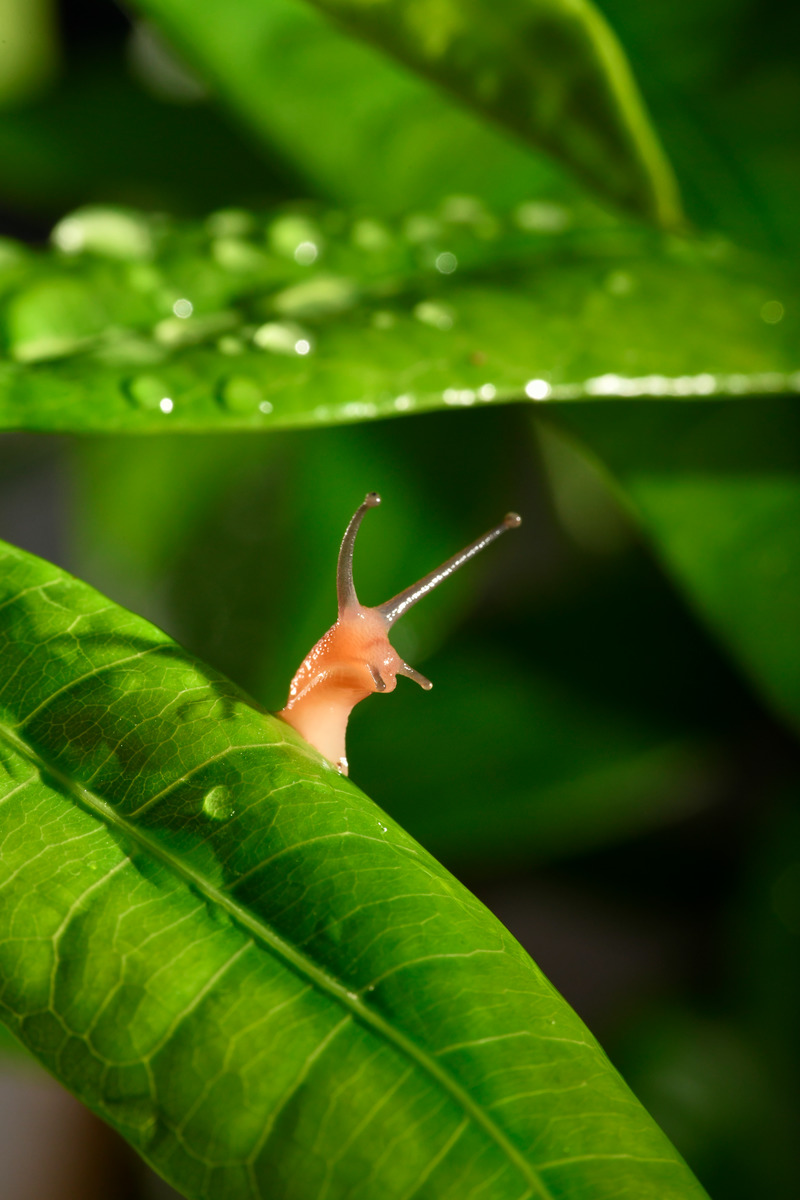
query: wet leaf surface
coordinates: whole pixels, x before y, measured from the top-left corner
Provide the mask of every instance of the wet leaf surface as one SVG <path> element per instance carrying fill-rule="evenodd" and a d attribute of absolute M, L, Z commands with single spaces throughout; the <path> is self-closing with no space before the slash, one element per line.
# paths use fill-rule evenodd
<path fill-rule="evenodd" d="M 450 198 L 436 213 L 412 215 L 399 225 L 335 212 L 284 210 L 264 219 L 238 210 L 215 213 L 204 223 L 177 223 L 123 210 L 92 209 L 67 217 L 54 229 L 55 251 L 37 255 L 9 241 L 0 246 L 0 329 L 7 358 L 0 362 L 0 427 L 35 430 L 108 431 L 263 429 L 326 424 L 517 400 L 535 402 L 589 398 L 724 397 L 799 391 L 796 287 L 787 273 L 717 241 L 689 241 L 618 226 L 587 206 L 578 211 L 534 200 L 501 217 L 474 198 Z"/>
<path fill-rule="evenodd" d="M 619 1078 L 585 1028 L 501 925 L 425 851 L 284 725 L 153 627 L 47 563 L 4 546 L 0 608 L 6 675 L 0 692 L 2 749 L 0 962 L 2 1018 L 61 1080 L 116 1127 L 188 1197 L 349 1196 L 505 1197 L 612 1196 L 622 1184 L 643 1198 L 702 1198 L 703 1191 Z"/>

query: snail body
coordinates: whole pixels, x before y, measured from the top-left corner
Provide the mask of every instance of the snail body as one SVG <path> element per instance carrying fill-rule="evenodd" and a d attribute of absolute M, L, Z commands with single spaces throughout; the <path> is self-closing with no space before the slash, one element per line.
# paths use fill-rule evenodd
<path fill-rule="evenodd" d="M 370 492 L 349 523 L 340 548 L 337 570 L 338 617 L 334 624 L 315 645 L 303 661 L 292 680 L 286 706 L 278 713 L 344 774 L 348 773 L 345 740 L 348 719 L 354 705 L 374 692 L 388 693 L 395 689 L 398 675 L 406 675 L 428 691 L 432 683 L 403 660 L 389 641 L 389 631 L 396 620 L 423 596 L 507 530 L 520 524 L 519 515 L 509 512 L 502 522 L 412 586 L 381 605 L 370 608 L 359 603 L 353 581 L 353 552 L 357 533 L 366 510 L 380 505 L 380 495 Z"/>

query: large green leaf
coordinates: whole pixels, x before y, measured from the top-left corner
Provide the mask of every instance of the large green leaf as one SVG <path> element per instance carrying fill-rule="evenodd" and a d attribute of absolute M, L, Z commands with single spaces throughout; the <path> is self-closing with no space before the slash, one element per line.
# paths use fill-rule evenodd
<path fill-rule="evenodd" d="M 705 1194 L 611 1067 L 587 1031 L 501 925 L 431 857 L 294 733 L 152 627 L 51 565 L 5 546 L 0 607 L 3 643 L 2 727 L 0 1013 L 45 1063 L 190 1197 L 461 1197 L 534 1198 L 631 1195 L 680 1200 Z"/>
<path fill-rule="evenodd" d="M 357 0 L 311 0 L 317 6 L 357 34 L 376 43 L 419 72 L 446 86 L 477 110 L 509 128 L 534 145 L 541 146 L 582 175 L 601 194 L 669 226 L 681 218 L 677 189 L 670 169 L 647 118 L 623 52 L 605 20 L 589 0 L 473 0 L 466 5 L 455 0 L 388 0 L 376 5 Z"/>
<path fill-rule="evenodd" d="M 674 406 L 662 404 L 635 407 L 611 404 L 600 415 L 584 404 L 561 410 L 559 421 L 597 454 L 622 484 L 626 496 L 670 570 L 696 608 L 733 651 L 743 669 L 766 699 L 795 727 L 800 719 L 800 412 L 795 399 L 773 397 L 755 404 Z"/>
<path fill-rule="evenodd" d="M 10 358 L 0 363 L 0 427 L 76 431 L 262 429 L 319 424 L 500 401 L 659 396 L 685 397 L 799 390 L 796 289 L 784 273 L 717 242 L 692 242 L 616 226 L 592 212 L 530 202 L 503 219 L 473 199 L 453 198 L 436 215 L 411 217 L 399 228 L 338 213 L 278 213 L 264 221 L 239 212 L 214 214 L 204 225 L 179 225 L 130 213 L 94 209 L 65 219 L 55 230 L 56 252 L 40 256 L 9 242 L 0 246 L 0 332 Z"/>
<path fill-rule="evenodd" d="M 622 50 L 604 19 L 588 0 L 507 0 L 501 5 L 475 0 L 467 6 L 446 0 L 390 0 L 376 5 L 350 0 L 312 0 L 315 5 L 358 36 L 374 43 L 415 71 L 444 86 L 474 109 L 563 161 L 607 197 L 666 224 L 675 224 L 681 212 L 672 173 L 650 126 Z M 202 13 L 187 0 L 141 0 L 139 7 L 160 21 L 184 46 L 188 46 L 248 115 L 262 99 L 265 50 L 281 29 L 255 0 L 204 6 Z M 303 90 L 302 74 L 289 81 L 289 108 L 293 92 Z M 343 121 L 352 115 L 341 111 Z"/>
<path fill-rule="evenodd" d="M 366 205 L 383 214 L 398 214 L 436 201 L 444 192 L 481 192 L 500 204 L 518 201 L 558 175 L 557 168 L 474 115 L 368 46 L 336 30 L 321 14 L 295 0 L 245 1 L 206 0 L 202 7 L 143 3 L 140 7 L 156 19 L 185 57 L 196 64 L 220 96 L 257 134 L 272 155 L 276 149 L 307 178 L 311 192 L 339 203 Z"/>

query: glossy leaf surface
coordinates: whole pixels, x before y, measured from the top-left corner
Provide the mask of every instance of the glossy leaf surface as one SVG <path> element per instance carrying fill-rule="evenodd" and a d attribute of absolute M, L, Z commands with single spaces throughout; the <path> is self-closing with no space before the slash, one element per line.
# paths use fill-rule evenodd
<path fill-rule="evenodd" d="M 799 390 L 796 288 L 784 274 L 719 243 L 689 242 L 616 226 L 596 214 L 532 201 L 502 219 L 474 199 L 454 198 L 437 215 L 409 217 L 399 229 L 368 218 L 347 219 L 339 213 L 282 212 L 265 221 L 240 212 L 217 213 L 204 224 L 177 225 L 131 213 L 95 209 L 66 218 L 53 233 L 59 252 L 38 256 L 10 243 L 0 246 L 0 329 L 9 359 L 0 363 L 0 428 L 79 431 L 263 429 L 329 423 L 499 401 L 658 396 L 726 396 Z"/>
<path fill-rule="evenodd" d="M 312 0 L 315 5 L 349 31 L 379 46 L 416 72 L 445 87 L 465 103 L 535 146 L 543 148 L 590 182 L 600 194 L 666 224 L 675 224 L 680 214 L 676 187 L 669 167 L 647 119 L 623 51 L 603 18 L 588 0 L 505 0 L 500 6 L 477 0 L 468 5 L 423 0 L 414 3 L 392 0 L 377 5 L 339 0 Z M 278 29 L 254 0 L 238 0 L 209 14 L 182 0 L 145 0 L 139 6 L 189 46 L 228 92 L 249 110 L 258 101 L 264 67 L 258 56 Z M 245 67 L 245 78 L 232 78 L 232 62 Z"/>
<path fill-rule="evenodd" d="M 612 1197 L 622 1187 L 643 1198 L 701 1198 L 703 1191 L 623 1084 L 584 1027 L 500 924 L 404 832 L 287 728 L 148 624 L 47 563 L 5 546 L 2 561 L 2 732 L 0 1002 L 3 1019 L 58 1076 L 107 1119 L 189 1197 L 336 1196 L 437 1197 Z"/>
<path fill-rule="evenodd" d="M 276 152 L 295 165 L 308 184 L 293 195 L 308 193 L 350 206 L 364 205 L 381 214 L 401 214 L 436 202 L 443 194 L 479 192 L 499 204 L 511 204 L 533 193 L 558 176 L 558 169 L 498 128 L 494 128 L 375 49 L 337 29 L 318 11 L 296 0 L 271 0 L 270 4 L 205 0 L 202 16 L 196 6 L 145 2 L 138 7 L 156 21 L 185 60 L 193 62 L 219 97 L 255 133 L 272 160 Z"/>

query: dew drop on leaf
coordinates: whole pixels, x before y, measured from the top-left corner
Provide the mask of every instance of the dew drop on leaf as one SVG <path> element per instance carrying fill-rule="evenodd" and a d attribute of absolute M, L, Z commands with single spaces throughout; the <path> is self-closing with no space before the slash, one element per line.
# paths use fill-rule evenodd
<path fill-rule="evenodd" d="M 271 411 L 271 405 L 267 408 L 261 407 L 266 403 L 263 391 L 256 381 L 244 375 L 235 375 L 223 380 L 219 388 L 219 397 L 225 408 L 238 414 L 249 415 L 259 411 L 266 412 Z"/>
<path fill-rule="evenodd" d="M 454 325 L 454 315 L 450 307 L 431 301 L 422 301 L 415 306 L 413 313 L 414 317 L 422 323 L 443 331 L 449 330 Z"/>
<path fill-rule="evenodd" d="M 300 326 L 291 322 L 269 322 L 259 327 L 253 335 L 254 344 L 261 349 L 277 354 L 292 355 L 300 353 L 308 353 L 311 347 L 310 335 Z"/>
<path fill-rule="evenodd" d="M 223 820 L 232 817 L 235 813 L 230 789 L 224 785 L 217 785 L 209 790 L 205 795 L 203 801 L 203 811 L 214 820 Z"/>
<path fill-rule="evenodd" d="M 171 411 L 164 408 L 162 402 L 166 400 L 171 400 L 171 387 L 156 375 L 138 375 L 126 382 L 123 386 L 126 396 L 138 407 L 149 410 Z"/>
<path fill-rule="evenodd" d="M 273 306 L 280 316 L 306 318 L 344 312 L 352 307 L 358 301 L 358 290 L 352 281 L 344 278 L 330 277 L 319 277 L 313 280 L 285 289 L 273 297 Z"/>
<path fill-rule="evenodd" d="M 135 261 L 150 258 L 154 249 L 151 229 L 146 219 L 139 214 L 108 208 L 93 207 L 80 210 L 62 219 L 53 229 L 51 239 L 56 247 L 66 254 L 90 252 L 109 258 L 127 261 Z"/>

